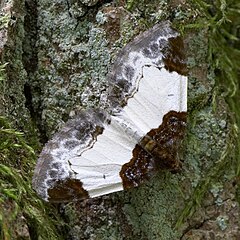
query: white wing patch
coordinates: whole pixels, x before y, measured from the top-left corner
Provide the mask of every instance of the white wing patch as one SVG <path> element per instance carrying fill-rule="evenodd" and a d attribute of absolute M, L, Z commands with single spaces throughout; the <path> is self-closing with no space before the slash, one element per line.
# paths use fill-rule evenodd
<path fill-rule="evenodd" d="M 144 136 L 151 129 L 159 127 L 161 125 L 162 121 L 164 115 L 171 110 L 178 111 L 187 111 L 187 101 L 182 102 L 181 99 L 186 98 L 187 90 L 187 78 L 176 73 L 175 72 L 171 73 L 163 68 L 160 70 L 153 66 L 150 67 L 143 67 L 143 73 L 142 78 L 139 85 L 137 93 L 133 97 L 128 100 L 127 106 L 123 108 L 123 119 L 129 119 L 136 124 L 136 126 L 144 132 Z"/>
<path fill-rule="evenodd" d="M 151 129 L 159 127 L 166 112 L 172 111 L 186 111 L 186 100 L 184 103 L 179 99 L 186 98 L 187 88 L 187 78 L 176 73 L 171 73 L 163 68 L 160 70 L 153 66 L 149 67 L 144 67 L 141 80 L 140 79 L 138 89 L 133 97 L 128 100 L 128 103 L 119 114 L 118 118 L 112 117 L 111 124 L 105 124 L 103 134 L 99 135 L 95 143 L 92 148 L 82 153 L 82 155 L 68 160 L 71 164 L 71 169 L 76 173 L 75 177 L 81 180 L 84 189 L 88 191 L 90 197 L 94 197 L 113 192 L 123 190 L 122 181 L 119 173 L 123 165 L 128 162 L 132 157 L 132 151 L 141 138 L 145 136 Z M 132 134 L 126 134 L 127 125 L 131 127 Z M 124 120 L 125 125 L 119 120 Z"/>

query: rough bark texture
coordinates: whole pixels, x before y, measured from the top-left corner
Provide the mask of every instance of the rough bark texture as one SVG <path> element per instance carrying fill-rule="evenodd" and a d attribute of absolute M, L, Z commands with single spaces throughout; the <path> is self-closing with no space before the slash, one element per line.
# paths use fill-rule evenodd
<path fill-rule="evenodd" d="M 10 117 L 17 127 L 31 137 L 36 136 L 44 143 L 77 109 L 92 106 L 105 106 L 100 100 L 108 87 L 105 77 L 117 52 L 137 34 L 160 20 L 170 18 L 176 23 L 189 17 L 184 14 L 189 6 L 174 0 L 169 6 L 166 2 L 152 1 L 119 1 L 31 0 L 16 0 L 3 3 L 4 12 L 9 14 L 10 18 L 7 28 L 1 28 L 0 53 L 2 63 L 7 62 L 6 72 L 5 91 L 1 98 L 1 114 Z M 68 230 L 65 239 L 144 239 L 154 240 L 175 239 L 240 239 L 239 218 L 239 206 L 235 198 L 236 184 L 234 178 L 234 170 L 231 165 L 232 131 L 228 107 L 222 95 L 216 96 L 214 72 L 210 71 L 207 61 L 208 28 L 197 32 L 189 32 L 184 36 L 189 70 L 188 129 L 184 147 L 182 172 L 175 174 L 161 172 L 141 187 L 124 192 L 120 192 L 99 198 L 59 206 L 61 214 L 68 225 Z M 179 11 L 174 8 L 182 4 Z"/>

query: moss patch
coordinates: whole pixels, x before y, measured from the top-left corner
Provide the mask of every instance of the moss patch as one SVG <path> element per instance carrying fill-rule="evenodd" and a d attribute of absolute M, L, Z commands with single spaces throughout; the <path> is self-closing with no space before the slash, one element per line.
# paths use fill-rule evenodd
<path fill-rule="evenodd" d="M 8 121 L 4 117 L 0 117 L 0 159 L 1 161 L 0 168 L 0 233 L 1 239 L 34 239 L 36 235 L 40 239 L 62 239 L 61 234 L 62 230 L 60 229 L 61 223 L 56 211 L 50 206 L 46 206 L 36 195 L 31 186 L 31 180 L 32 174 L 29 174 L 29 170 L 32 169 L 36 158 L 33 150 L 27 143 L 22 133 L 12 129 Z"/>
<path fill-rule="evenodd" d="M 190 143 L 194 144 L 192 159 L 188 156 L 188 160 L 195 174 L 200 173 L 199 177 L 195 177 L 191 176 L 191 179 L 195 179 L 196 186 L 177 223 L 177 227 L 181 225 L 188 216 L 189 218 L 201 204 L 212 183 L 217 184 L 219 180 L 227 176 L 233 177 L 232 173 L 234 169 L 238 169 L 239 163 L 235 162 L 239 157 L 239 138 L 235 127 L 239 125 L 239 110 L 236 109 L 237 100 L 239 93 L 237 74 L 239 67 L 239 63 L 237 60 L 239 57 L 239 51 L 232 46 L 239 44 L 239 39 L 234 31 L 237 24 L 239 27 L 239 17 L 236 16 L 240 6 L 235 1 L 227 2 L 215 2 L 211 6 L 201 1 L 194 1 L 194 4 L 198 9 L 201 14 L 201 18 L 193 24 L 187 25 L 185 27 L 201 29 L 204 25 L 208 27 L 208 45 L 207 58 L 208 80 L 213 78 L 216 83 L 212 89 L 211 98 L 207 98 L 204 102 L 198 100 L 193 102 L 192 108 L 194 119 L 190 119 Z M 211 107 L 208 111 L 205 107 L 204 113 L 198 110 L 197 102 L 202 102 L 206 104 L 211 102 Z M 228 115 L 229 109 L 234 115 Z M 196 141 L 193 136 L 196 136 L 200 139 Z M 201 130 L 199 132 L 192 135 L 192 133 Z M 209 112 L 212 116 L 210 120 L 209 117 Z M 205 125 L 210 123 L 209 128 Z M 210 141 L 205 138 L 207 135 Z M 201 157 L 201 152 L 204 153 Z M 197 56 L 194 61 L 199 57 Z M 212 143 L 209 143 L 215 139 Z M 188 150 L 192 149 L 188 147 Z"/>

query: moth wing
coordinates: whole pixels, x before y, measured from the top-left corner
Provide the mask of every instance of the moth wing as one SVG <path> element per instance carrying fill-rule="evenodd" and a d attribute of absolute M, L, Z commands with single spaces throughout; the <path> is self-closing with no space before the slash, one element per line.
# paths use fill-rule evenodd
<path fill-rule="evenodd" d="M 122 181 L 119 174 L 121 170 L 122 165 L 130 160 L 132 155 L 132 151 L 137 141 L 130 135 L 126 135 L 123 128 L 117 122 L 113 117 L 110 124 L 106 114 L 99 111 L 89 110 L 83 112 L 72 120 L 68 121 L 61 131 L 56 134 L 45 146 L 38 160 L 35 170 L 33 180 L 33 186 L 41 197 L 52 202 L 58 202 L 71 201 L 75 199 L 81 199 L 89 197 L 94 197 L 118 191 L 123 190 Z"/>
<path fill-rule="evenodd" d="M 137 129 L 141 129 L 144 135 L 148 133 L 150 129 L 157 128 L 161 125 L 164 115 L 170 111 L 182 112 L 186 112 L 187 108 L 187 77 L 181 75 L 175 72 L 170 72 L 163 68 L 160 69 L 154 66 L 144 66 L 142 72 L 142 76 L 136 88 L 137 88 L 136 92 L 133 97 L 128 99 L 127 104 L 120 112 L 121 117 L 127 122 L 133 122 Z"/>
<path fill-rule="evenodd" d="M 70 120 L 62 130 L 54 136 L 52 140 L 45 146 L 37 164 L 34 176 L 34 185 L 36 190 L 45 198 L 55 201 L 60 197 L 62 202 L 66 194 L 66 200 L 69 200 L 69 194 L 73 199 L 78 198 L 95 197 L 117 191 L 123 190 L 123 183 L 120 174 L 123 165 L 131 161 L 133 157 L 133 150 L 142 137 L 148 133 L 151 129 L 157 128 L 161 125 L 164 115 L 171 111 L 182 112 L 186 110 L 186 89 L 187 83 L 185 77 L 180 76 L 176 73 L 170 73 L 166 70 L 153 67 L 144 67 L 142 78 L 133 97 L 128 99 L 128 104 L 115 116 L 106 117 L 106 114 L 90 110 L 84 112 L 78 116 L 74 120 Z M 80 184 L 77 189 L 70 189 L 77 184 L 77 180 Z M 59 191 L 55 190 L 60 187 Z"/>

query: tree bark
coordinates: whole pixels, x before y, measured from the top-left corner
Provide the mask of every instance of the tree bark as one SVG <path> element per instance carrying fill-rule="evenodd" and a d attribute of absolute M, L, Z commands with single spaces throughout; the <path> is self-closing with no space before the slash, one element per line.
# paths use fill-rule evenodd
<path fill-rule="evenodd" d="M 194 7 L 181 1 L 172 1 L 168 4 L 157 1 L 116 1 L 32 0 L 15 0 L 11 3 L 7 2 L 3 3 L 3 10 L 11 16 L 7 28 L 1 30 L 1 63 L 7 62 L 5 88 L 2 98 L 1 114 L 9 117 L 18 129 L 24 131 L 29 139 L 36 137 L 44 144 L 77 110 L 93 106 L 104 107 L 101 100 L 108 88 L 106 76 L 118 51 L 135 36 L 162 20 L 173 19 L 173 23 L 179 30 L 196 13 Z M 214 70 L 208 61 L 209 30 L 206 26 L 198 30 L 185 30 L 184 35 L 185 48 L 189 72 L 188 103 L 188 127 L 184 144 L 183 167 L 180 173 L 160 172 L 148 182 L 137 188 L 75 203 L 56 205 L 68 227 L 64 239 L 127 239 L 131 240 L 138 239 L 160 240 L 169 239 L 240 239 L 239 218 L 239 206 L 235 196 L 237 185 L 233 166 L 234 152 L 233 126 L 229 108 L 224 97 L 220 95 Z M 184 15 L 190 10 L 189 16 Z"/>

